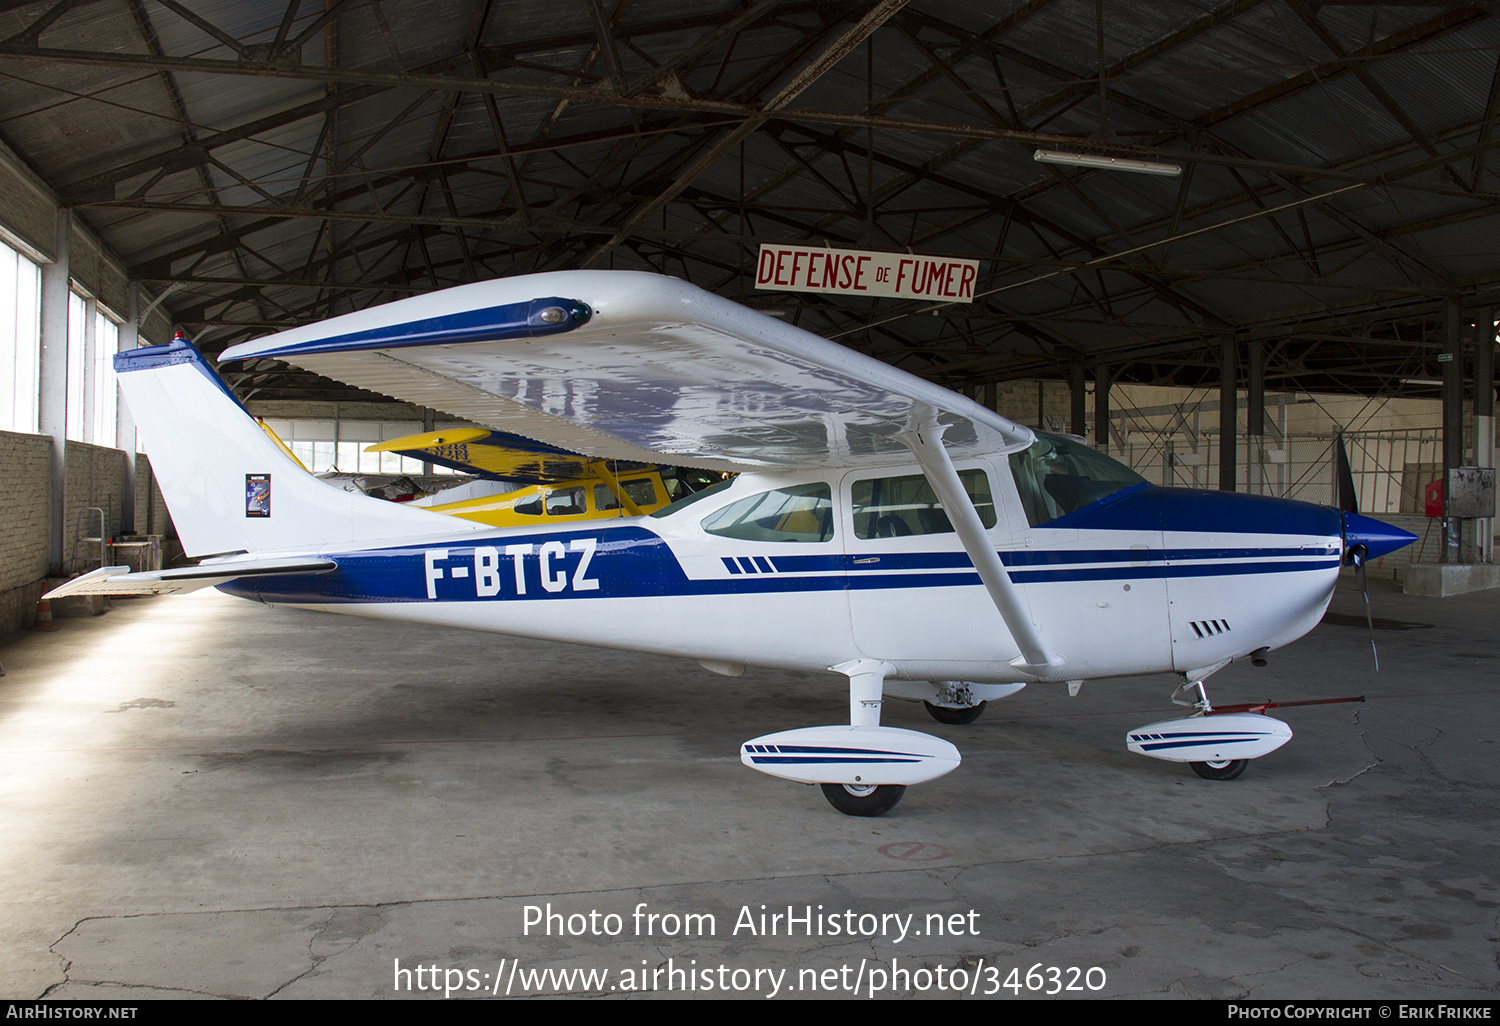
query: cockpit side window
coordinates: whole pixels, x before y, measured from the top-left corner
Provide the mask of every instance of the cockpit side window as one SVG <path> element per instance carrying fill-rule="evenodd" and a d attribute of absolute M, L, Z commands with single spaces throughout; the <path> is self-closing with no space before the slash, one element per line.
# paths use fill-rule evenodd
<path fill-rule="evenodd" d="M 786 543 L 808 543 L 827 542 L 833 538 L 833 509 L 830 485 L 823 483 L 814 483 L 759 493 L 733 503 L 704 518 L 701 525 L 706 533 L 746 541 Z"/>
<path fill-rule="evenodd" d="M 1010 455 L 1009 459 L 1021 502 L 1031 526 L 1035 527 L 1052 521 L 1126 488 L 1144 483 L 1145 479 L 1127 467 L 1069 437 L 1038 432 L 1032 446 Z"/>
<path fill-rule="evenodd" d="M 926 477 L 922 474 L 899 477 L 856 480 L 852 487 L 852 511 L 856 536 L 862 540 L 947 533 L 955 530 Z M 996 513 L 987 477 L 982 469 L 957 471 L 959 478 L 975 507 L 985 528 L 993 528 L 996 522 Z"/>

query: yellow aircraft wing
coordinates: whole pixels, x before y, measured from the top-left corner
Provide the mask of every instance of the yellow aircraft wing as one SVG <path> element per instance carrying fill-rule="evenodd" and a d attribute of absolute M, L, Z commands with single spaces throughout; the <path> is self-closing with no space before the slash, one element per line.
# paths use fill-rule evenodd
<path fill-rule="evenodd" d="M 518 436 L 481 428 L 462 428 L 404 436 L 368 446 L 364 451 L 372 453 L 390 452 L 487 478 L 545 483 L 593 476 L 589 468 L 594 459 Z"/>

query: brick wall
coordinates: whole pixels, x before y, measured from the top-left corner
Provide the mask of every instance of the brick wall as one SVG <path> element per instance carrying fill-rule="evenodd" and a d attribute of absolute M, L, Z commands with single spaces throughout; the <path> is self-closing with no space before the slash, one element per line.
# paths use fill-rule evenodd
<path fill-rule="evenodd" d="M 0 432 L 0 515 L 5 529 L 0 530 L 0 639 L 30 625 L 49 570 L 49 549 L 51 534 L 51 440 L 47 436 Z M 97 568 L 97 545 L 80 544 L 77 563 L 72 561 L 74 535 L 80 511 L 90 506 L 104 509 L 106 537 L 114 538 L 123 533 L 124 498 L 129 454 L 117 449 L 70 441 L 66 443 L 65 518 L 61 529 L 64 570 L 69 573 Z M 170 518 L 159 488 L 150 476 L 146 458 L 139 455 L 135 499 L 137 533 L 146 533 L 149 490 L 155 533 L 171 535 Z M 86 535 L 95 532 L 97 520 L 84 527 Z"/>
<path fill-rule="evenodd" d="M 0 637 L 29 626 L 48 570 L 48 555 L 51 521 L 50 510 L 51 440 L 48 436 L 0 432 L 0 518 L 4 526 L 0 533 Z"/>
<path fill-rule="evenodd" d="M 152 533 L 175 539 L 175 530 L 170 521 L 170 515 L 163 496 L 149 463 L 149 458 L 144 454 L 137 454 L 135 489 L 135 534 Z"/>
<path fill-rule="evenodd" d="M 62 535 L 64 569 L 67 574 L 99 568 L 98 545 L 78 542 L 77 559 L 73 558 L 75 533 L 92 536 L 98 527 L 93 514 L 80 525 L 80 513 L 89 506 L 104 510 L 105 538 L 112 538 L 121 533 L 128 456 L 123 451 L 69 440 L 66 444 L 65 516 Z"/>

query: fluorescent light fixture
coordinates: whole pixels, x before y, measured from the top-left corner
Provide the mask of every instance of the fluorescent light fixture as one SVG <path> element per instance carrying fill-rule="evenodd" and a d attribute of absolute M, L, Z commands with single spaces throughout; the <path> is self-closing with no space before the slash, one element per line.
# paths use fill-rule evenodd
<path fill-rule="evenodd" d="M 1105 170 L 1113 170 L 1169 176 L 1179 176 L 1183 172 L 1180 165 L 1106 156 L 1102 155 L 1036 149 L 1033 159 L 1038 162 L 1091 168 Z"/>

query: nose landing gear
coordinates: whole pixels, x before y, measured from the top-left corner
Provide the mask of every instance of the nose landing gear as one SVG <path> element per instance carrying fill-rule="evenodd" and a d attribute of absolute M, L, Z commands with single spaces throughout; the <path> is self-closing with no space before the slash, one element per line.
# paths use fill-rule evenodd
<path fill-rule="evenodd" d="M 824 796 L 835 809 L 848 816 L 873 817 L 880 816 L 891 810 L 901 799 L 906 789 L 906 785 L 858 785 L 825 783 L 820 786 Z"/>
<path fill-rule="evenodd" d="M 1207 697 L 1203 681 L 1201 677 L 1184 683 L 1172 694 L 1172 702 L 1181 705 L 1191 705 L 1195 710 L 1193 716 L 1149 725 L 1127 733 L 1127 747 L 1130 751 L 1166 761 L 1186 762 L 1200 778 L 1219 781 L 1233 780 L 1242 774 L 1249 760 L 1272 752 L 1291 739 L 1292 731 L 1286 723 L 1262 714 L 1257 706 L 1255 712 L 1245 711 L 1250 707 L 1235 707 L 1234 711 L 1215 711 Z M 1198 694 L 1191 702 L 1178 698 L 1185 692 Z"/>

